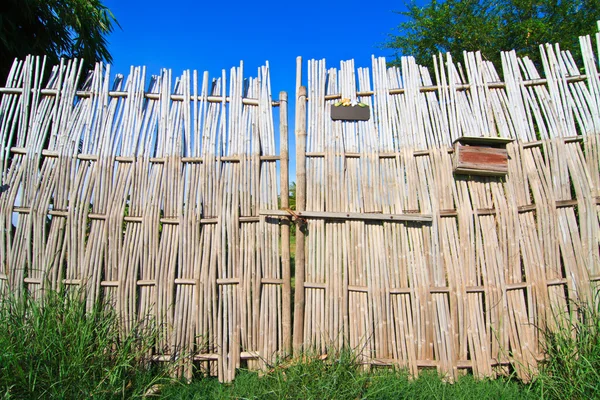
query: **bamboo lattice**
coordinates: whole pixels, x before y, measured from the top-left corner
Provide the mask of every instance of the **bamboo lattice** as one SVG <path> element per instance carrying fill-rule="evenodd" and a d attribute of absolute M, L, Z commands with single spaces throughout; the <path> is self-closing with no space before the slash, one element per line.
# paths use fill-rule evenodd
<path fill-rule="evenodd" d="M 0 285 L 18 294 L 40 295 L 44 289 L 84 288 L 89 308 L 102 299 L 115 307 L 126 331 L 143 319 L 155 324 L 162 334 L 153 354 L 155 360 L 165 361 L 188 357 L 184 372 L 190 377 L 193 360 L 222 381 L 230 381 L 244 358 L 250 368 L 259 368 L 282 352 L 291 339 L 289 305 L 289 281 L 285 285 L 283 274 L 289 278 L 289 260 L 280 261 L 279 220 L 259 215 L 259 211 L 278 208 L 275 136 L 272 103 L 268 65 L 259 69 L 257 78 L 244 78 L 242 65 L 215 79 L 187 71 L 175 79 L 169 69 L 148 78 L 145 68 L 132 68 L 126 78 L 118 74 L 111 82 L 110 67 L 100 64 L 85 78 L 76 59 L 53 67 L 51 76 L 44 80 L 42 59 L 31 57 L 14 63 L 0 105 L 2 188 L 0 199 L 0 229 L 4 232 L 0 241 Z"/>
<path fill-rule="evenodd" d="M 542 357 L 539 328 L 553 325 L 560 314 L 577 314 L 576 304 L 593 300 L 600 277 L 600 141 L 600 82 L 590 37 L 581 38 L 585 76 L 568 53 L 555 46 L 541 46 L 544 79 L 530 60 L 509 52 L 502 54 L 502 76 L 477 53 L 464 53 L 464 64 L 456 63 L 450 55 L 436 57 L 433 75 L 409 57 L 402 58 L 400 68 L 386 66 L 385 58 L 372 58 L 372 69 L 355 67 L 353 61 L 342 62 L 340 68 L 327 68 L 324 60 L 308 61 L 306 94 L 299 88 L 299 99 L 308 96 L 306 130 L 297 132 L 299 151 L 298 190 L 305 190 L 298 214 L 307 216 L 308 224 L 305 233 L 299 230 L 298 249 L 304 257 L 296 267 L 296 299 L 305 304 L 295 310 L 295 345 L 326 352 L 346 346 L 355 350 L 365 365 L 400 365 L 416 376 L 420 368 L 436 368 L 451 380 L 470 368 L 477 377 L 492 377 L 514 369 L 520 378 L 528 380 Z M 507 177 L 453 176 L 451 143 L 461 136 L 515 138 L 508 146 L 509 170 Z M 369 121 L 332 121 L 329 107 L 343 98 L 368 104 L 372 113 Z"/>
<path fill-rule="evenodd" d="M 594 300 L 600 275 L 600 81 L 590 38 L 582 38 L 585 76 L 568 53 L 552 46 L 542 46 L 543 78 L 530 60 L 503 53 L 502 77 L 477 53 L 465 53 L 462 66 L 449 55 L 437 58 L 433 74 L 406 56 L 400 68 L 388 68 L 383 58 L 372 58 L 372 69 L 355 68 L 352 60 L 326 70 L 325 60 L 308 62 L 308 89 L 297 88 L 297 213 L 308 221 L 306 228 L 297 225 L 294 345 L 324 352 L 345 346 L 355 349 L 364 365 L 397 365 L 416 375 L 420 368 L 436 368 L 452 380 L 468 368 L 479 378 L 515 370 L 520 377 L 528 380 L 542 357 L 538 327 L 553 326 L 557 315 L 578 313 L 575 304 Z M 284 92 L 276 104 L 271 99 L 268 67 L 259 68 L 258 78 L 244 79 L 242 65 L 216 79 L 187 72 L 174 80 L 169 71 L 147 78 L 144 68 L 132 68 L 128 76 L 111 79 L 109 67 L 100 64 L 84 79 L 77 60 L 62 63 L 44 80 L 42 59 L 32 57 L 14 64 L 0 103 L 2 183 L 0 187 L 0 290 L 40 297 L 44 289 L 84 288 L 89 308 L 101 299 L 116 307 L 126 332 L 141 320 L 155 324 L 163 334 L 152 354 L 156 360 L 168 361 L 188 357 L 183 370 L 190 377 L 193 363 L 229 382 L 244 359 L 254 369 L 264 368 L 275 357 L 289 352 L 291 344 L 289 230 L 284 211 L 278 210 L 277 161 L 281 166 L 281 208 L 287 207 L 287 102 Z M 517 139 L 510 145 L 507 178 L 454 176 L 450 144 L 460 136 L 487 136 Z M 356 122 L 331 121 L 329 107 L 343 97 L 370 105 L 371 120 Z M 280 157 L 277 153 L 272 108 L 280 105 Z"/>

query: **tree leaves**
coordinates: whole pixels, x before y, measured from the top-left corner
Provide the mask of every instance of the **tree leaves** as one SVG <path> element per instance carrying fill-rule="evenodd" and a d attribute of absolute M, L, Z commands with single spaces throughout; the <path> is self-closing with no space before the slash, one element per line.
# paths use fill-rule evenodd
<path fill-rule="evenodd" d="M 481 51 L 484 57 L 500 66 L 500 51 L 516 50 L 518 55 L 529 57 L 539 64 L 539 45 L 545 43 L 561 43 L 562 48 L 569 49 L 575 57 L 581 56 L 577 37 L 596 32 L 596 19 L 600 18 L 600 1 L 596 0 L 450 0 L 444 1 L 432 0 L 428 5 L 421 7 L 414 2 L 406 6 L 408 11 L 396 12 L 409 18 L 398 26 L 399 35 L 390 35 L 390 40 L 382 47 L 396 50 L 396 56 L 413 55 L 420 64 L 431 65 L 433 54 L 449 52 L 458 55 L 465 51 Z"/>
<path fill-rule="evenodd" d="M 5 79 L 15 58 L 23 58 L 29 54 L 49 56 L 49 65 L 57 63 L 61 57 L 83 58 L 85 62 L 84 68 L 91 69 L 96 61 L 112 61 L 106 37 L 113 29 L 114 25 L 119 26 L 113 14 L 100 0 L 3 0 L 0 4 L 0 81 Z"/>

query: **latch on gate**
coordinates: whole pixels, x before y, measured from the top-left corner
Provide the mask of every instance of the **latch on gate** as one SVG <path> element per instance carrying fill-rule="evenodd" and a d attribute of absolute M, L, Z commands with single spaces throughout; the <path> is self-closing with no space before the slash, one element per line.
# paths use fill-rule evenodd
<path fill-rule="evenodd" d="M 500 138 L 496 137 L 469 137 L 463 136 L 454 141 L 453 169 L 455 174 L 490 176 L 505 176 L 508 172 L 508 156 L 506 148 L 507 144 L 513 141 L 513 139 Z"/>

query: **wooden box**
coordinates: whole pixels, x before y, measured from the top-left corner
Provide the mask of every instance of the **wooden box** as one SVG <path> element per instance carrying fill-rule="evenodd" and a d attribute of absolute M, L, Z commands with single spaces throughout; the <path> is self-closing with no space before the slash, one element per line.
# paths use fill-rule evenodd
<path fill-rule="evenodd" d="M 495 137 L 461 137 L 454 142 L 453 169 L 455 174 L 475 175 L 486 176 L 503 176 L 507 174 L 508 170 L 508 157 L 506 147 L 507 144 L 514 140 Z"/>
<path fill-rule="evenodd" d="M 331 105 L 331 116 L 332 120 L 355 121 L 366 121 L 370 119 L 370 110 L 369 106 L 349 106 L 337 105 L 339 106 Z"/>

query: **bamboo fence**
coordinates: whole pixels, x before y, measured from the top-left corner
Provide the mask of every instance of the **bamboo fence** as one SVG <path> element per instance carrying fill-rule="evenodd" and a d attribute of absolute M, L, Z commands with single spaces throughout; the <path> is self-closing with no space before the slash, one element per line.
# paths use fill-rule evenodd
<path fill-rule="evenodd" d="M 272 102 L 268 65 L 259 69 L 257 78 L 244 78 L 242 65 L 215 79 L 187 71 L 174 80 L 169 69 L 147 78 L 145 68 L 132 68 L 127 78 L 119 75 L 111 82 L 110 67 L 100 64 L 85 78 L 76 59 L 53 67 L 50 77 L 43 77 L 44 59 L 30 57 L 14 64 L 0 103 L 2 190 L 0 197 L 0 266 L 0 284 L 4 290 L 40 297 L 45 289 L 63 290 L 81 288 L 90 308 L 101 299 L 116 309 L 126 332 L 141 322 L 157 326 L 160 339 L 151 355 L 158 361 L 187 360 L 180 371 L 190 377 L 194 362 L 223 381 L 230 381 L 243 360 L 251 368 L 261 368 L 291 347 L 291 333 L 289 247 L 281 246 L 279 220 L 258 214 L 260 210 L 278 209 L 277 161 L 281 161 L 282 185 L 287 185 L 287 158 L 277 156 L 272 106 L 280 106 L 281 146 L 287 155 L 287 97 L 282 92 L 280 102 Z M 282 232 L 289 237 L 289 224 Z"/>
<path fill-rule="evenodd" d="M 582 37 L 584 75 L 569 54 L 551 45 L 541 46 L 543 79 L 533 62 L 510 51 L 502 54 L 502 80 L 490 62 L 484 61 L 479 53 L 464 53 L 464 64 L 456 63 L 450 55 L 435 57 L 433 74 L 410 57 L 401 58 L 401 68 L 386 66 L 385 58 L 372 58 L 372 68 L 355 68 L 353 61 L 342 62 L 339 68 L 327 68 L 324 60 L 308 61 L 306 86 L 298 87 L 297 145 L 298 215 L 308 221 L 306 229 L 298 230 L 296 268 L 294 347 L 326 353 L 345 347 L 354 349 L 364 365 L 392 365 L 406 368 L 415 376 L 421 368 L 434 368 L 452 380 L 470 368 L 476 377 L 490 377 L 515 371 L 522 380 L 530 379 L 543 355 L 540 346 L 540 328 L 553 328 L 560 316 L 576 317 L 578 303 L 594 301 L 600 278 L 600 140 L 600 80 L 590 37 Z M 461 136 L 511 138 L 507 177 L 453 176 L 451 143 Z M 330 115 L 330 106 L 344 98 L 368 104 L 372 115 L 368 121 L 333 121 Z"/>
<path fill-rule="evenodd" d="M 401 60 L 401 68 L 386 66 L 385 58 L 372 58 L 372 68 L 355 68 L 353 61 L 342 62 L 340 68 L 326 68 L 325 60 L 308 61 L 307 86 L 303 86 L 302 59 L 297 59 L 296 104 L 297 211 L 288 212 L 288 135 L 287 94 L 272 101 L 268 66 L 259 68 L 257 78 L 244 78 L 243 65 L 214 79 L 186 71 L 175 80 L 168 69 L 148 78 L 144 68 L 132 68 L 128 76 L 111 79 L 109 66 L 99 65 L 85 77 L 77 60 L 60 63 L 46 79 L 43 59 L 32 57 L 15 62 L 0 100 L 1 178 L 0 197 L 0 291 L 42 297 L 44 290 L 81 290 L 90 308 L 102 300 L 116 309 L 126 334 L 140 323 L 157 327 L 161 336 L 151 355 L 156 361 L 183 361 L 178 371 L 190 377 L 195 366 L 225 382 L 233 379 L 238 366 L 261 369 L 294 350 L 314 350 L 325 353 L 348 347 L 354 349 L 365 367 L 380 365 L 404 367 L 416 376 L 421 368 L 435 368 L 452 380 L 469 369 L 479 378 L 514 372 L 529 380 L 541 359 L 540 328 L 553 328 L 561 316 L 577 317 L 577 304 L 595 301 L 600 279 L 600 79 L 590 37 L 582 37 L 583 75 L 569 53 L 549 45 L 541 46 L 543 75 L 530 60 L 509 52 L 502 54 L 502 76 L 477 53 L 465 53 L 462 65 L 449 55 L 436 57 L 433 73 L 407 56 Z M 511 138 L 507 177 L 454 176 L 451 143 L 462 136 Z M 372 116 L 367 122 L 332 121 L 329 107 L 343 98 L 368 104 Z M 296 218 L 294 317 L 291 321 L 290 217 Z M 279 149 L 276 142 L 273 107 L 279 107 Z"/>

